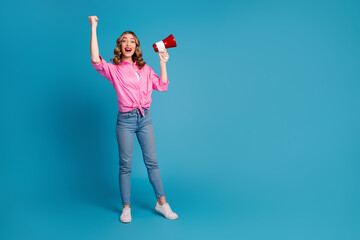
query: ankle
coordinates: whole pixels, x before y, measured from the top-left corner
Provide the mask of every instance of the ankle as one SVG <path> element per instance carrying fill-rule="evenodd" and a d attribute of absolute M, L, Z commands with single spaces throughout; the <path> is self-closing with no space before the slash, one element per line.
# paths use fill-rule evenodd
<path fill-rule="evenodd" d="M 158 203 L 161 207 L 162 206 L 165 204 L 167 204 L 167 202 L 165 201 L 158 201 Z"/>
<path fill-rule="evenodd" d="M 163 197 L 159 197 L 157 200 L 158 204 L 162 206 L 163 205 L 167 203 L 165 196 L 161 196 Z"/>

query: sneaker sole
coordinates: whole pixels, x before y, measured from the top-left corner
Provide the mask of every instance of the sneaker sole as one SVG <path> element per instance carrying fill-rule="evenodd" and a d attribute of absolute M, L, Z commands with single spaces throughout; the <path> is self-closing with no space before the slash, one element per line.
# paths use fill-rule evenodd
<path fill-rule="evenodd" d="M 123 223 L 129 223 L 133 220 L 131 218 L 130 221 L 122 221 L 121 219 L 119 220 Z"/>

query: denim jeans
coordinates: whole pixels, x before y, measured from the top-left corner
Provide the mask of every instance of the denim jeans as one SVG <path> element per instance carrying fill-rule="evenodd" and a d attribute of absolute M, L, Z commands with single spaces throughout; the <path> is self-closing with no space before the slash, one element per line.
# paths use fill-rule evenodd
<path fill-rule="evenodd" d="M 118 143 L 119 155 L 119 180 L 120 192 L 123 206 L 124 205 L 130 204 L 131 174 L 133 154 L 134 134 L 136 133 L 142 152 L 143 158 L 147 171 L 149 180 L 154 190 L 156 198 L 164 196 L 163 186 L 158 165 L 156 158 L 156 152 L 154 132 L 150 112 L 151 111 L 144 108 L 145 116 L 142 116 L 139 108 L 129 112 L 118 112 L 116 128 L 116 134 Z"/>

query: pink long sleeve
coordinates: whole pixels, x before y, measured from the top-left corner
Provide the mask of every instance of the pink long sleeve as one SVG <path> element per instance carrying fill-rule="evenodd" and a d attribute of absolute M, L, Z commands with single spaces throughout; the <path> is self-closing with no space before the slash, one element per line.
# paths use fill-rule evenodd
<path fill-rule="evenodd" d="M 114 77 L 112 75 L 113 67 L 114 67 L 112 63 L 109 63 L 107 62 L 99 55 L 101 61 L 99 62 L 101 63 L 94 63 L 91 59 L 91 62 L 93 66 L 98 72 L 112 83 L 113 83 Z"/>
<path fill-rule="evenodd" d="M 161 91 L 167 91 L 168 87 L 169 81 L 168 81 L 165 83 L 161 77 L 159 78 L 157 74 L 149 67 L 150 71 L 150 79 L 151 79 L 153 84 L 152 87 L 154 90 Z"/>

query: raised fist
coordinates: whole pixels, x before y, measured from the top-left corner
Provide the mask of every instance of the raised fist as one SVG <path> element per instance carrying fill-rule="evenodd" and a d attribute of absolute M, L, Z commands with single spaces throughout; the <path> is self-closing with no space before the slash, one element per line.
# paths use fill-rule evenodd
<path fill-rule="evenodd" d="M 98 16 L 89 16 L 88 18 L 90 23 L 92 27 L 97 27 L 97 21 L 100 20 L 96 17 Z"/>

